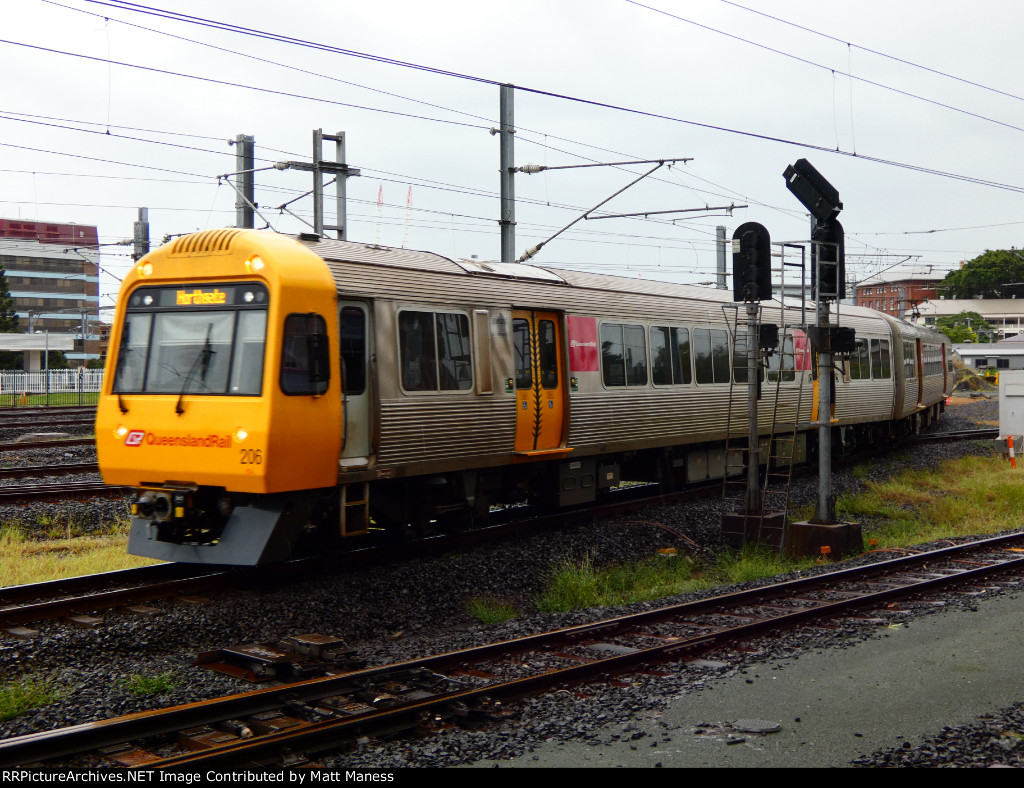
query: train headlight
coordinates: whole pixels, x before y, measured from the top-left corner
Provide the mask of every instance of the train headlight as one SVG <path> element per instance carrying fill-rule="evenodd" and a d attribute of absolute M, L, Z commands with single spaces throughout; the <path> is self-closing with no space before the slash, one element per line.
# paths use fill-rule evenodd
<path fill-rule="evenodd" d="M 239 427 L 233 434 L 234 440 L 240 442 L 245 440 L 248 436 L 247 431 L 243 428 Z"/>
<path fill-rule="evenodd" d="M 260 271 L 264 268 L 265 264 L 261 257 L 258 255 L 251 255 L 245 262 L 245 267 L 248 273 L 249 272 L 255 273 Z"/>
<path fill-rule="evenodd" d="M 151 517 L 154 512 L 154 500 L 149 494 L 144 494 L 139 496 L 133 506 L 133 513 L 136 513 L 145 517 Z"/>
<path fill-rule="evenodd" d="M 151 276 L 153 273 L 153 268 L 152 264 L 148 262 L 145 262 L 137 266 L 137 270 L 140 275 L 145 278 Z"/>
<path fill-rule="evenodd" d="M 128 432 L 128 428 L 120 424 L 114 431 L 114 436 L 118 439 L 123 439 Z"/>

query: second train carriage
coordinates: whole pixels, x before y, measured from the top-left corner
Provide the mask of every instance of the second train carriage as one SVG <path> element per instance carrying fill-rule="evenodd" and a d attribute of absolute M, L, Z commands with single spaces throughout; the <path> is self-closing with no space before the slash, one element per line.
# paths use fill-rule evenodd
<path fill-rule="evenodd" d="M 565 505 L 591 501 L 625 479 L 685 483 L 725 472 L 717 458 L 727 433 L 745 434 L 746 370 L 732 360 L 735 306 L 724 291 L 518 265 L 450 260 L 433 254 L 244 230 L 221 230 L 184 236 L 144 257 L 122 285 L 97 420 L 97 451 L 106 482 L 138 487 L 129 551 L 166 560 L 248 564 L 278 561 L 376 525 L 409 532 L 433 522 L 457 528 L 520 496 Z M 856 329 L 857 349 L 833 373 L 838 384 L 832 419 L 843 442 L 853 444 L 923 427 L 936 417 L 952 385 L 949 341 L 943 335 L 859 307 L 841 307 L 842 324 Z M 817 416 L 810 348 L 799 328 L 800 312 L 765 304 L 763 321 L 782 325 L 781 349 L 769 359 L 765 392 L 778 385 L 780 408 L 761 406 L 759 430 L 769 433 L 772 419 L 809 424 Z"/>

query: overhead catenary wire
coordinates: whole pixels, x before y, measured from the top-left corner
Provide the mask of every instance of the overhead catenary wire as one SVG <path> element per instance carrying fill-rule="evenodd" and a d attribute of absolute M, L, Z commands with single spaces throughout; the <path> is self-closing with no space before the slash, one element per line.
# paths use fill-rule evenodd
<path fill-rule="evenodd" d="M 932 99 L 873 80 L 818 63 L 790 52 L 742 37 L 736 34 L 713 27 L 662 9 L 657 8 L 635 0 L 624 0 L 630 4 L 735 40 L 816 68 L 824 70 L 913 99 L 984 121 L 1018 131 L 1024 132 L 1024 128 L 936 100 Z"/>
<path fill-rule="evenodd" d="M 897 161 L 770 135 L 726 127 L 569 95 L 526 86 L 517 85 L 516 89 L 520 91 L 623 112 L 639 116 L 685 124 L 690 126 L 829 153 L 936 176 L 1024 194 L 1024 186 L 1018 186 Z M 84 0 L 93 4 L 123 9 L 254 37 L 416 70 L 428 73 L 496 86 L 501 85 L 500 81 L 383 56 L 319 43 L 194 16 L 162 10 L 139 4 L 105 0 Z M 263 90 L 275 94 L 298 97 L 286 91 L 277 91 L 132 64 L 122 63 L 127 67 L 180 76 L 255 90 Z M 401 116 L 417 117 L 410 114 L 311 97 L 304 98 Z M 105 59 L 33 46 L 33 48 L 104 62 Z M 425 120 L 474 127 L 475 124 L 465 124 L 444 119 L 420 117 Z M 0 39 L 0 43 L 21 44 Z M 633 0 L 625 0 L 636 5 L 643 5 Z"/>
<path fill-rule="evenodd" d="M 792 213 L 796 214 L 800 212 L 793 211 Z M 566 206 L 565 208 L 568 210 L 570 208 Z M 483 195 L 482 191 L 480 195 L 483 196 Z M 573 142 L 575 141 L 571 140 L 569 140 Z M 861 158 L 865 158 L 863 157 L 858 157 Z M 627 233 L 623 233 L 624 235 Z M 829 152 L 831 152 L 830 149 Z"/>
<path fill-rule="evenodd" d="M 719 0 L 725 4 L 767 18 L 780 23 L 844 45 L 850 48 L 856 49 L 949 79 L 974 87 L 1020 101 L 1024 101 L 1024 97 L 921 64 L 862 45 L 853 43 L 837 37 L 768 13 L 758 9 L 750 8 L 732 0 Z"/>

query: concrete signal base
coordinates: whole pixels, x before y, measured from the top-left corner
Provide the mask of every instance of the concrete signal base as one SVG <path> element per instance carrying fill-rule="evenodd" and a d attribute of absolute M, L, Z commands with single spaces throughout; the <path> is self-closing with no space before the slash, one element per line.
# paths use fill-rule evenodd
<path fill-rule="evenodd" d="M 791 524 L 788 529 L 785 548 L 788 555 L 814 557 L 822 555 L 822 547 L 828 547 L 827 557 L 838 559 L 848 555 L 861 553 L 864 549 L 861 525 L 857 523 L 841 522 L 823 524 L 804 521 Z"/>
<path fill-rule="evenodd" d="M 785 514 L 781 512 L 750 514 L 736 513 L 724 514 L 722 518 L 722 535 L 724 544 L 735 549 L 739 549 L 748 544 L 778 549 L 783 544 L 785 529 Z"/>

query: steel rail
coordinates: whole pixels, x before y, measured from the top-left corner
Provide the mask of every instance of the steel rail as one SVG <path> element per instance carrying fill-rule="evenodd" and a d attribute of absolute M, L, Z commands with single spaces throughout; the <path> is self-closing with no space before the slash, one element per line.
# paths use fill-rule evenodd
<path fill-rule="evenodd" d="M 0 502 L 13 500 L 79 498 L 84 497 L 114 497 L 125 496 L 131 492 L 131 488 L 118 486 L 107 485 L 101 482 L 89 481 L 36 485 L 18 485 L 0 486 Z"/>
<path fill-rule="evenodd" d="M 95 437 L 85 437 L 81 438 L 12 442 L 0 442 L 0 452 L 24 451 L 37 449 L 64 448 L 95 445 Z"/>
<path fill-rule="evenodd" d="M 30 466 L 20 466 L 8 468 L 0 468 L 0 478 L 23 478 L 37 476 L 47 476 L 67 474 L 99 473 L 97 462 L 87 462 L 85 463 L 63 464 L 53 464 Z"/>
<path fill-rule="evenodd" d="M 634 629 L 655 622 L 760 603 L 848 581 L 860 581 L 933 563 L 940 559 L 957 560 L 957 554 L 1004 548 L 1024 540 L 1024 534 L 1017 533 L 900 557 L 870 565 L 778 583 L 607 620 L 416 660 L 309 680 L 155 712 L 144 712 L 0 741 L 0 766 L 27 764 L 159 734 L 280 708 L 290 702 L 315 700 L 339 693 L 356 681 L 419 668 L 436 672 L 510 653 L 522 653 Z M 247 762 L 287 746 L 295 750 L 337 743 L 344 731 L 357 729 L 360 734 L 403 727 L 424 712 L 445 711 L 450 704 L 489 697 L 514 698 L 549 687 L 579 682 L 591 676 L 620 672 L 642 664 L 698 650 L 711 649 L 729 641 L 821 618 L 954 584 L 973 581 L 998 572 L 1024 569 L 1024 555 L 952 572 L 918 578 L 900 578 L 900 585 L 833 602 L 825 600 L 812 606 L 656 646 L 544 674 L 441 695 L 392 710 L 376 710 L 340 720 L 309 724 L 297 732 L 268 734 L 243 744 L 231 744 L 205 753 L 174 756 L 146 767 L 219 766 Z M 311 736 L 309 744 L 299 737 Z"/>

